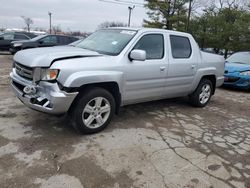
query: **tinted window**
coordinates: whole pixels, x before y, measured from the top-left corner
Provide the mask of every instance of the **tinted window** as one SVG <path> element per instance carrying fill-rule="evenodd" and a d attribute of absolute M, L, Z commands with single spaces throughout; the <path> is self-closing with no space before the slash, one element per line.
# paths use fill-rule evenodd
<path fill-rule="evenodd" d="M 59 36 L 60 42 L 60 44 L 64 44 L 65 45 L 71 43 L 71 41 L 69 37 L 63 36 Z"/>
<path fill-rule="evenodd" d="M 1 35 L 4 39 L 5 40 L 13 40 L 14 38 L 14 34 L 12 33 L 6 33 L 2 35 Z"/>
<path fill-rule="evenodd" d="M 14 39 L 19 40 L 25 40 L 30 39 L 26 36 L 21 34 L 15 34 Z"/>
<path fill-rule="evenodd" d="M 39 40 L 44 42 L 42 43 L 44 44 L 57 44 L 57 37 L 55 36 L 49 36 L 45 37 Z"/>
<path fill-rule="evenodd" d="M 148 35 L 144 35 L 137 43 L 134 48 L 134 49 L 138 49 L 146 51 L 146 59 L 159 59 L 163 58 L 164 54 L 164 48 L 163 35 L 159 34 L 146 34 Z"/>
<path fill-rule="evenodd" d="M 172 52 L 172 56 L 175 58 L 189 58 L 192 52 L 192 51 L 189 39 L 186 37 L 170 35 L 170 39 Z"/>

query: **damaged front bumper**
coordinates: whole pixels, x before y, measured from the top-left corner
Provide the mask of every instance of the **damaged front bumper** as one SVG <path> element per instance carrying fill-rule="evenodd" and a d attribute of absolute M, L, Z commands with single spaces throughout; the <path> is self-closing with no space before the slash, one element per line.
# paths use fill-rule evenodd
<path fill-rule="evenodd" d="M 31 81 L 25 79 L 16 74 L 15 70 L 14 68 L 10 74 L 11 82 L 11 86 L 16 96 L 27 106 L 35 110 L 51 114 L 62 114 L 67 112 L 76 96 L 77 96 L 78 92 L 70 93 L 60 90 L 57 83 L 52 83 L 44 81 L 40 81 L 38 86 L 36 85 Z M 25 87 L 30 87 L 34 89 L 34 92 L 27 94 L 23 91 Z"/>

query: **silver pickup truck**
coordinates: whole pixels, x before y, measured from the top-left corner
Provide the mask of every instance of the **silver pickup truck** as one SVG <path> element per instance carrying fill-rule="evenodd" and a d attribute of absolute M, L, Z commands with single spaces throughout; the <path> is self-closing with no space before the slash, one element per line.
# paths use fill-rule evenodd
<path fill-rule="evenodd" d="M 217 55 L 201 52 L 193 37 L 189 34 L 180 32 L 166 30 L 145 28 L 140 29 L 124 28 L 111 28 L 97 31 L 84 40 L 80 42 L 75 46 L 65 46 L 23 50 L 17 53 L 14 57 L 12 73 L 10 73 L 11 81 L 11 85 L 15 94 L 24 104 L 33 109 L 52 114 L 60 114 L 67 113 L 71 115 L 74 127 L 79 131 L 83 133 L 94 133 L 102 130 L 108 125 L 114 113 L 118 112 L 120 107 L 125 105 L 148 101 L 174 97 L 189 96 L 191 104 L 198 107 L 202 107 L 206 105 L 215 91 L 215 88 L 222 85 L 224 80 L 224 58 Z"/>

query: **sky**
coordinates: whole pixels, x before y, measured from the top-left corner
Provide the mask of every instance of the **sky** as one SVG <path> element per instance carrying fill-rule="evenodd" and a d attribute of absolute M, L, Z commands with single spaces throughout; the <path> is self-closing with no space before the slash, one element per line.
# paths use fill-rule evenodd
<path fill-rule="evenodd" d="M 41 27 L 49 30 L 49 20 L 48 11 L 52 12 L 52 26 L 59 26 L 65 31 L 84 31 L 91 32 L 96 30 L 98 25 L 103 22 L 108 21 L 117 21 L 125 23 L 129 22 L 128 21 L 128 5 L 115 4 L 104 2 L 97 0 L 0 0 L 0 28 L 24 28 L 25 26 L 24 22 L 21 16 L 30 17 L 34 22 L 31 28 Z M 131 22 L 131 26 L 139 27 L 143 24 L 143 19 L 147 18 L 146 11 L 144 7 L 135 7 L 132 13 Z M 127 0 L 139 3 L 143 3 L 143 0 Z"/>

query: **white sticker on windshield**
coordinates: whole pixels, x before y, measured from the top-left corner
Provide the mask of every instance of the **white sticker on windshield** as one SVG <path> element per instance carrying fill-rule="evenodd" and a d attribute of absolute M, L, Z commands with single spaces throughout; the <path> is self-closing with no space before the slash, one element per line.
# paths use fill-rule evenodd
<path fill-rule="evenodd" d="M 114 41 L 110 44 L 115 45 L 119 42 L 115 41 Z"/>
<path fill-rule="evenodd" d="M 133 31 L 127 30 L 123 30 L 119 33 L 124 34 L 133 35 L 137 32 Z"/>

